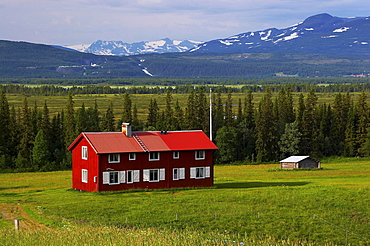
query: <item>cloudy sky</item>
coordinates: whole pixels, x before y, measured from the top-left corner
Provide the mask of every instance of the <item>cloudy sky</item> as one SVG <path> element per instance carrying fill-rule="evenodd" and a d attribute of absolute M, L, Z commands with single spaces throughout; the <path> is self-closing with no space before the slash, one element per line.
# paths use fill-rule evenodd
<path fill-rule="evenodd" d="M 0 0 L 0 40 L 13 40 L 37 43 L 65 45 L 89 44 L 97 40 L 114 40 L 127 42 L 150 41 L 159 40 L 166 37 L 178 40 L 188 39 L 199 41 L 207 41 L 249 31 L 256 31 L 272 27 L 283 28 L 290 26 L 299 22 L 310 16 L 321 13 L 326 13 L 340 17 L 370 16 L 370 0 L 364 0 L 225 0 Z"/>

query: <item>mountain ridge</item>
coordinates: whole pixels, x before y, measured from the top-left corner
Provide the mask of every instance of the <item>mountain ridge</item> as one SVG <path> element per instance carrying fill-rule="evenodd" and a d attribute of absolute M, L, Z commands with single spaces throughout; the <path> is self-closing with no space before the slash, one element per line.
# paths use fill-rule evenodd
<path fill-rule="evenodd" d="M 310 16 L 298 24 L 282 29 L 270 28 L 260 31 L 248 32 L 242 33 L 225 38 L 212 40 L 199 45 L 195 48 L 187 52 L 208 53 L 226 53 L 255 52 L 265 52 L 269 53 L 274 52 L 309 53 L 332 54 L 340 53 L 353 54 L 370 54 L 370 31 L 370 18 L 366 17 L 345 18 L 332 16 L 326 13 Z"/>
<path fill-rule="evenodd" d="M 181 41 L 177 40 L 172 40 L 169 38 L 165 38 L 158 41 L 143 41 L 132 43 L 126 43 L 122 41 L 110 41 L 98 40 L 89 45 L 83 45 L 65 46 L 65 48 L 73 49 L 82 52 L 86 53 L 90 53 L 98 55 L 104 55 L 125 56 L 142 54 L 157 53 L 170 53 L 185 52 L 192 48 L 196 47 L 198 45 L 203 42 L 198 41 L 194 41 L 186 39 Z"/>

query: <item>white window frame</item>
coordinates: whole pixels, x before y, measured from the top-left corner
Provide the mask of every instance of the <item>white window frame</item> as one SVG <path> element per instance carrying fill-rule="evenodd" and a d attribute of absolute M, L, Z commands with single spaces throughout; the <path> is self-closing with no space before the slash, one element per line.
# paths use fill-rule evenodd
<path fill-rule="evenodd" d="M 173 168 L 173 180 L 178 180 L 185 179 L 185 168 Z M 176 178 L 175 172 L 177 172 L 177 176 Z"/>
<path fill-rule="evenodd" d="M 179 180 L 179 168 L 173 168 L 173 180 Z"/>
<path fill-rule="evenodd" d="M 81 179 L 82 177 L 82 182 L 84 183 L 88 183 L 88 170 L 86 169 L 82 169 L 82 175 Z"/>
<path fill-rule="evenodd" d="M 117 171 L 113 171 L 109 172 L 109 184 L 111 185 L 115 185 L 120 183 L 119 172 Z M 111 182 L 112 178 L 112 175 L 116 175 L 117 182 Z"/>
<path fill-rule="evenodd" d="M 136 153 L 129 153 L 129 160 L 136 160 Z"/>
<path fill-rule="evenodd" d="M 190 178 L 193 179 L 201 179 L 210 178 L 211 168 L 210 166 L 205 166 L 207 167 L 191 167 L 190 170 Z M 200 171 L 201 170 L 203 171 Z M 201 174 L 203 175 L 200 175 Z"/>
<path fill-rule="evenodd" d="M 129 184 L 131 184 L 136 182 L 140 182 L 140 170 L 128 170 L 127 172 L 126 170 L 127 176 L 126 183 Z M 131 180 L 130 178 L 131 175 Z"/>
<path fill-rule="evenodd" d="M 160 159 L 160 152 L 156 152 L 158 151 L 154 152 L 149 152 L 149 161 L 159 161 Z M 157 156 L 152 156 L 152 155 L 156 155 Z"/>
<path fill-rule="evenodd" d="M 204 160 L 205 158 L 205 150 L 196 150 L 195 153 L 195 160 Z"/>
<path fill-rule="evenodd" d="M 116 185 L 127 182 L 126 181 L 126 175 L 125 171 L 111 171 L 107 172 L 103 172 L 103 184 L 114 185 Z M 115 183 L 111 182 L 111 175 L 113 175 L 113 173 L 117 173 L 117 182 Z M 94 178 L 94 183 L 95 181 L 95 176 Z"/>
<path fill-rule="evenodd" d="M 144 169 L 143 172 L 143 181 L 146 182 L 157 182 L 165 180 L 165 168 L 162 168 L 158 169 Z M 155 172 L 157 173 L 157 179 L 153 179 L 152 173 Z"/>
<path fill-rule="evenodd" d="M 109 154 L 108 157 L 108 163 L 120 163 L 120 155 L 119 153 L 115 153 L 113 154 Z M 115 160 L 111 160 L 111 156 L 112 157 L 114 156 L 118 157 L 113 159 Z"/>
<path fill-rule="evenodd" d="M 87 160 L 88 158 L 88 150 L 87 146 L 82 146 L 82 158 L 83 160 Z"/>
<path fill-rule="evenodd" d="M 159 182 L 159 169 L 150 169 L 149 172 L 149 182 Z"/>
<path fill-rule="evenodd" d="M 178 151 L 174 151 L 173 154 L 173 159 L 179 159 L 180 157 L 180 152 Z"/>
<path fill-rule="evenodd" d="M 133 170 L 129 170 L 125 173 L 127 173 L 127 184 L 131 184 L 135 181 L 133 181 L 134 179 L 133 175 L 134 177 L 134 171 Z"/>

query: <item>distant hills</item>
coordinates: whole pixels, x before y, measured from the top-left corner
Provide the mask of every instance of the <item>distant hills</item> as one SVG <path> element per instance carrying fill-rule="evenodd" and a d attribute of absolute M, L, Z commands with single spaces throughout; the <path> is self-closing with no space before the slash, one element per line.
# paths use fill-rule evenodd
<path fill-rule="evenodd" d="M 319 14 L 310 17 L 298 24 L 282 29 L 271 28 L 264 30 L 243 33 L 226 38 L 209 41 L 202 44 L 190 50 L 190 52 L 205 53 L 239 53 L 243 52 L 254 53 L 258 52 L 271 53 L 279 52 L 290 53 L 340 54 L 359 55 L 370 55 L 370 18 L 363 17 L 351 18 L 346 18 L 334 17 L 328 14 Z"/>
<path fill-rule="evenodd" d="M 82 52 L 95 54 L 100 55 L 107 55 L 124 56 L 141 54 L 158 53 L 166 53 L 185 52 L 193 48 L 202 43 L 202 42 L 187 40 L 178 41 L 167 38 L 157 41 L 145 41 L 133 43 L 127 43 L 120 41 L 105 41 L 99 40 L 94 42 L 90 45 L 86 45 L 66 46 L 66 48 L 73 49 Z"/>
<path fill-rule="evenodd" d="M 128 46 L 124 43 L 109 41 L 97 41 L 93 45 L 82 47 L 87 53 L 79 52 L 67 47 L 55 47 L 47 45 L 8 41 L 0 41 L 0 78 L 77 78 L 81 79 L 100 78 L 136 78 L 140 77 L 149 78 L 240 78 L 244 79 L 294 77 L 370 77 L 370 19 L 365 17 L 351 18 L 340 18 L 325 14 L 320 14 L 308 18 L 302 22 L 289 28 L 281 29 L 272 28 L 261 31 L 244 33 L 227 38 L 209 41 L 198 45 L 190 41 L 176 42 L 169 39 L 165 39 L 158 42 L 141 42 Z M 105 54 L 98 55 L 92 53 Z"/>

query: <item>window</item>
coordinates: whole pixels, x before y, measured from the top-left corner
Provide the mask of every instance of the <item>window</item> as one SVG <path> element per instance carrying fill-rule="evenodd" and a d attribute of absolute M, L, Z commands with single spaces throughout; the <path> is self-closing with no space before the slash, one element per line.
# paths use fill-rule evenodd
<path fill-rule="evenodd" d="M 173 154 L 173 159 L 179 159 L 179 151 L 174 151 Z"/>
<path fill-rule="evenodd" d="M 109 161 L 107 162 L 112 163 L 119 163 L 120 161 L 120 154 L 109 154 Z"/>
<path fill-rule="evenodd" d="M 82 146 L 82 159 L 87 160 L 88 158 L 87 146 Z"/>
<path fill-rule="evenodd" d="M 136 182 L 140 182 L 140 171 L 138 170 L 131 170 L 127 171 L 127 183 L 130 184 Z"/>
<path fill-rule="evenodd" d="M 173 168 L 173 180 L 179 180 L 178 174 L 179 170 L 178 168 Z"/>
<path fill-rule="evenodd" d="M 158 161 L 159 159 L 159 152 L 150 152 L 149 155 L 149 161 Z"/>
<path fill-rule="evenodd" d="M 162 180 L 165 180 L 165 169 L 163 168 L 159 169 L 144 169 L 143 172 L 143 181 L 152 182 L 158 182 Z"/>
<path fill-rule="evenodd" d="M 84 183 L 88 183 L 88 170 L 84 169 L 82 169 L 82 182 Z"/>
<path fill-rule="evenodd" d="M 159 170 L 157 169 L 153 169 L 149 171 L 149 181 L 152 182 L 158 182 L 159 180 Z"/>
<path fill-rule="evenodd" d="M 195 159 L 197 160 L 201 160 L 205 159 L 205 151 L 203 150 L 197 150 L 199 151 L 195 151 Z"/>
<path fill-rule="evenodd" d="M 204 167 L 191 167 L 190 170 L 190 178 L 197 179 L 209 178 L 210 176 L 210 167 L 208 166 Z"/>
<path fill-rule="evenodd" d="M 132 171 L 127 171 L 127 183 L 133 183 L 133 171 L 131 170 Z"/>
<path fill-rule="evenodd" d="M 103 184 L 116 185 L 116 184 L 125 183 L 126 181 L 126 171 L 114 171 L 110 172 L 103 172 Z M 94 183 L 95 181 L 95 176 L 94 178 Z"/>
<path fill-rule="evenodd" d="M 119 184 L 118 171 L 114 171 L 116 172 L 109 172 L 109 184 Z"/>
<path fill-rule="evenodd" d="M 185 179 L 185 168 L 173 168 L 173 180 L 178 180 Z"/>
<path fill-rule="evenodd" d="M 136 160 L 136 153 L 129 153 L 129 160 Z"/>

